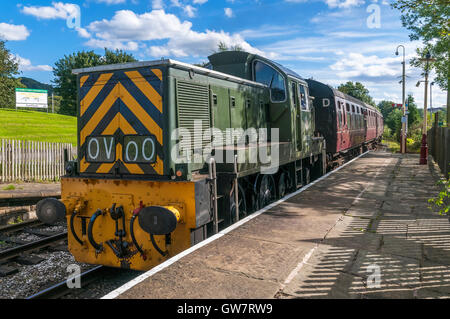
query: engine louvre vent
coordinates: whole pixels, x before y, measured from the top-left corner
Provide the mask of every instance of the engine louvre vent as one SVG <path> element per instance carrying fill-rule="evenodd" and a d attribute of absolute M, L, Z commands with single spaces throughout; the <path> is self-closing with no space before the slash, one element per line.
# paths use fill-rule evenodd
<path fill-rule="evenodd" d="M 189 130 L 191 137 L 191 142 L 181 139 L 180 144 L 181 148 L 192 150 L 195 146 L 201 146 L 201 152 L 210 143 L 210 139 L 203 140 L 204 129 L 205 130 L 211 127 L 210 117 L 209 92 L 208 86 L 184 81 L 177 81 L 177 90 L 178 124 L 178 128 L 184 128 Z M 196 121 L 201 121 L 202 127 L 200 132 L 194 132 L 194 126 Z"/>

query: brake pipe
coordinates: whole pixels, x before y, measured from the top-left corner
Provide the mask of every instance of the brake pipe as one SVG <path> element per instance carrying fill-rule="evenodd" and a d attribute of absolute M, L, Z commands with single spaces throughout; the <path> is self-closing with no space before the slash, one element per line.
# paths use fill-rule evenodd
<path fill-rule="evenodd" d="M 75 240 L 82 245 L 83 245 L 83 241 L 81 240 L 80 239 L 77 235 L 74 228 L 74 220 L 77 213 L 78 213 L 77 210 L 74 210 L 71 215 L 70 222 L 70 229 Z"/>
<path fill-rule="evenodd" d="M 93 215 L 90 220 L 88 227 L 88 237 L 89 241 L 94 248 L 95 248 L 97 253 L 101 252 L 103 249 L 103 245 L 101 244 L 96 243 L 93 237 L 93 235 L 92 231 L 94 223 L 97 217 L 103 213 L 102 210 L 98 209 Z"/>
<path fill-rule="evenodd" d="M 152 234 L 150 234 L 151 241 L 154 247 L 163 257 L 167 256 L 168 252 L 165 252 L 160 249 L 157 244 L 154 238 L 154 235 Z"/>
<path fill-rule="evenodd" d="M 144 261 L 148 258 L 147 257 L 145 253 L 139 245 L 135 237 L 134 232 L 134 222 L 137 216 L 137 214 L 134 214 L 131 219 L 130 222 L 130 233 L 132 240 L 133 244 L 135 245 L 137 249 L 140 253 Z"/>

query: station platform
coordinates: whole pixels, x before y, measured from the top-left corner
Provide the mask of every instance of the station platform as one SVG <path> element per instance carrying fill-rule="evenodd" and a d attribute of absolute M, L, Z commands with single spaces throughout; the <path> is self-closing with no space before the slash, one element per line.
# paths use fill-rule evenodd
<path fill-rule="evenodd" d="M 170 298 L 181 299 L 262 298 L 450 298 L 450 224 L 448 218 L 431 211 L 427 199 L 437 195 L 439 188 L 435 183 L 439 176 L 431 165 L 419 165 L 419 156 L 410 154 L 403 155 L 380 151 L 365 154 L 300 190 L 254 214 L 214 236 L 163 263 L 102 298 L 107 299 L 117 298 L 121 299 Z"/>
<path fill-rule="evenodd" d="M 61 187 L 60 183 L 27 183 L 0 183 L 0 200 L 27 198 L 52 197 L 61 197 Z"/>

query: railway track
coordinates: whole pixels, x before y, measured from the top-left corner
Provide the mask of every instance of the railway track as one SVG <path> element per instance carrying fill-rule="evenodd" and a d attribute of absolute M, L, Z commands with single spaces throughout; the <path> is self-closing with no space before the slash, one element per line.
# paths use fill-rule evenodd
<path fill-rule="evenodd" d="M 0 207 L 22 206 L 30 205 L 34 205 L 41 200 L 45 198 L 51 197 L 59 199 L 61 198 L 60 194 L 43 194 L 39 195 L 33 194 L 28 195 L 24 194 L 24 196 L 18 197 L 13 196 L 9 197 L 0 197 Z"/>
<path fill-rule="evenodd" d="M 26 229 L 30 227 L 43 226 L 41 225 L 45 225 L 37 219 L 32 219 L 34 220 L 30 220 L 19 223 L 2 226 L 0 226 L 0 236 L 1 238 L 2 234 L 16 232 Z"/>
<path fill-rule="evenodd" d="M 38 220 L 30 220 L 18 224 L 8 225 L 0 227 L 0 241 L 3 245 L 0 245 L 0 277 L 8 276 L 17 273 L 22 266 L 29 265 L 34 265 L 41 262 L 45 259 L 34 255 L 34 253 L 51 248 L 58 250 L 58 246 L 66 242 L 67 238 L 67 231 L 63 229 L 57 231 L 45 229 L 45 225 Z"/>
<path fill-rule="evenodd" d="M 72 292 L 74 288 L 69 288 L 66 280 L 58 283 L 26 298 L 27 299 L 55 299 L 60 298 Z M 79 275 L 72 279 L 79 279 L 80 284 L 82 288 L 99 279 L 104 272 L 106 271 L 107 267 L 101 266 L 96 266 L 92 268 L 83 272 Z"/>
<path fill-rule="evenodd" d="M 4 250 L 0 251 L 0 264 L 8 262 L 12 259 L 34 251 L 49 247 L 54 245 L 59 242 L 61 242 L 67 239 L 67 231 L 61 233 L 43 238 L 39 240 L 34 241 L 20 245 Z"/>

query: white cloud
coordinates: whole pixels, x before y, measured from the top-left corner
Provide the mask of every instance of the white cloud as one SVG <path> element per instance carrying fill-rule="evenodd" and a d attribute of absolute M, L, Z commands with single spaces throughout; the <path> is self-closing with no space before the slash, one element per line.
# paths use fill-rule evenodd
<path fill-rule="evenodd" d="M 34 16 L 40 19 L 66 19 L 71 16 L 75 15 L 77 13 L 78 9 L 77 5 L 69 3 L 56 2 L 52 2 L 52 6 L 31 6 L 27 7 L 27 6 L 23 7 L 22 12 L 25 14 Z"/>
<path fill-rule="evenodd" d="M 247 39 L 255 39 L 271 37 L 278 37 L 291 34 L 298 33 L 300 29 L 299 27 L 291 26 L 282 26 L 268 25 L 266 24 L 254 29 L 246 29 L 238 32 Z"/>
<path fill-rule="evenodd" d="M 183 8 L 183 9 L 187 16 L 192 18 L 193 17 L 195 16 L 195 12 L 198 10 L 190 5 L 188 5 Z"/>
<path fill-rule="evenodd" d="M 392 66 L 399 60 L 395 57 L 391 57 L 381 58 L 376 55 L 366 56 L 359 53 L 350 53 L 330 66 L 331 69 L 335 71 L 337 76 L 345 78 L 355 78 L 365 76 L 371 78 L 382 77 L 389 78 L 394 77 L 398 74 L 398 70 Z"/>
<path fill-rule="evenodd" d="M 360 6 L 360 5 L 365 3 L 365 1 L 363 0 L 325 0 L 326 4 L 331 8 L 349 8 L 355 6 Z"/>
<path fill-rule="evenodd" d="M 123 48 L 121 49 L 135 50 L 144 48 L 148 55 L 155 57 L 167 56 L 182 57 L 192 56 L 193 57 L 201 57 L 209 55 L 217 49 L 219 43 L 223 42 L 228 46 L 234 46 L 238 45 L 247 51 L 264 55 L 262 51 L 256 49 L 246 42 L 242 36 L 238 34 L 232 34 L 222 31 L 207 30 L 203 32 L 199 32 L 192 30 L 192 23 L 188 21 L 180 21 L 178 17 L 172 14 L 168 14 L 162 10 L 155 10 L 141 14 L 137 14 L 129 10 L 122 10 L 116 12 L 112 19 L 92 22 L 87 28 L 95 38 L 89 40 L 86 44 L 92 47 Z M 165 44 L 154 45 L 148 42 L 156 40 L 168 40 Z"/>
<path fill-rule="evenodd" d="M 87 27 L 91 32 L 95 33 L 96 37 L 106 40 L 129 41 L 141 41 L 160 40 L 175 37 L 181 34 L 185 34 L 192 28 L 192 23 L 187 21 L 181 22 L 174 14 L 167 14 L 162 10 L 154 10 L 148 13 L 137 14 L 129 10 L 122 10 L 116 12 L 111 20 L 104 19 L 100 21 L 93 22 Z"/>
<path fill-rule="evenodd" d="M 196 4 L 200 4 L 201 5 L 207 2 L 209 0 L 193 0 L 193 3 Z"/>
<path fill-rule="evenodd" d="M 0 39 L 5 40 L 11 41 L 15 41 L 26 40 L 30 33 L 26 26 L 22 25 L 16 25 L 4 23 L 0 23 Z"/>
<path fill-rule="evenodd" d="M 230 18 L 233 16 L 233 10 L 230 8 L 224 8 L 224 12 L 227 17 Z"/>
<path fill-rule="evenodd" d="M 124 3 L 127 1 L 125 0 L 95 0 L 100 3 L 105 3 L 109 5 L 114 4 L 119 4 Z"/>
<path fill-rule="evenodd" d="M 164 4 L 163 0 L 152 0 L 152 9 L 156 10 L 161 9 L 163 9 L 164 5 Z"/>
<path fill-rule="evenodd" d="M 19 65 L 19 70 L 22 71 L 52 71 L 53 69 L 51 66 L 47 65 L 40 65 L 34 66 L 29 59 L 24 58 L 18 55 L 13 55 L 14 59 L 15 58 Z"/>
<path fill-rule="evenodd" d="M 81 28 L 76 28 L 76 32 L 77 31 L 79 36 L 85 38 L 90 38 L 91 36 L 89 32 L 84 28 L 79 27 Z"/>
<path fill-rule="evenodd" d="M 135 51 L 139 49 L 139 45 L 137 42 L 133 41 L 129 41 L 109 40 L 95 39 L 91 39 L 84 44 L 91 47 L 99 48 L 120 49 L 124 50 Z"/>

